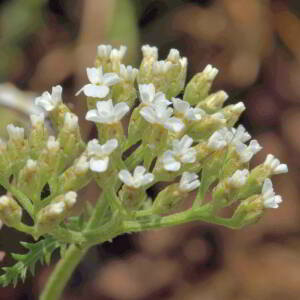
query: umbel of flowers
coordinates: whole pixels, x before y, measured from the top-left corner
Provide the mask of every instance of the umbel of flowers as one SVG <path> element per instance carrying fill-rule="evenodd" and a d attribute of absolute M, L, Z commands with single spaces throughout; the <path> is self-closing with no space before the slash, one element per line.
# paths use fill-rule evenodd
<path fill-rule="evenodd" d="M 126 52 L 125 45 L 115 50 L 109 45 L 98 46 L 95 66 L 86 69 L 89 82 L 78 91 L 76 101 L 87 101 L 86 121 L 94 123 L 97 128 L 98 137 L 86 142 L 81 136 L 78 118 L 63 99 L 63 90 L 61 86 L 54 86 L 51 93 L 45 92 L 35 99 L 35 104 L 41 107 L 45 112 L 30 117 L 32 125 L 29 133 L 11 124 L 7 125 L 8 139 L 0 141 L 0 184 L 7 190 L 7 194 L 0 197 L 0 219 L 3 224 L 29 234 L 36 240 L 41 237 L 46 245 L 49 238 L 57 242 L 56 247 L 68 248 L 67 253 L 58 268 L 63 268 L 65 260 L 72 256 L 73 262 L 66 266 L 74 268 L 89 247 L 112 239 L 117 235 L 180 224 L 196 220 L 222 225 L 231 228 L 239 228 L 255 222 L 270 208 L 278 208 L 282 198 L 274 193 L 271 176 L 288 172 L 288 167 L 269 153 L 265 161 L 253 169 L 249 169 L 250 160 L 262 148 L 241 125 L 236 124 L 245 107 L 242 102 L 223 106 L 229 96 L 223 91 L 210 92 L 218 70 L 209 64 L 186 84 L 187 58 L 181 57 L 178 50 L 171 49 L 166 59 L 158 61 L 158 48 L 147 45 L 142 47 L 143 58 L 139 68 L 124 65 L 123 58 Z M 52 279 L 40 299 L 46 300 L 58 298 L 66 282 Z M 77 193 L 93 181 L 99 186 L 100 196 L 96 199 L 81 199 Z M 17 281 L 11 270 L 0 277 L 0 282 L 4 285 Z M 157 191 L 155 198 L 148 193 L 148 188 L 158 187 L 160 182 L 164 182 L 163 189 Z M 45 118 L 50 120 L 56 133 L 51 136 L 44 122 Z M 231 217 L 222 218 L 222 209 L 232 207 Z M 191 205 L 183 211 L 181 204 L 189 199 Z M 28 218 L 23 218 L 25 210 L 33 221 L 27 223 Z M 130 121 L 128 127 L 124 127 L 124 118 Z"/>

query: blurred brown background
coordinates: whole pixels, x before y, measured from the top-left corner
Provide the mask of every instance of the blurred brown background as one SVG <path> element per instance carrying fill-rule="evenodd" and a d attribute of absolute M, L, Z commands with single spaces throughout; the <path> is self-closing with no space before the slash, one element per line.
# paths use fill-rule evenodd
<path fill-rule="evenodd" d="M 254 160 L 253 165 L 262 162 L 266 154 L 271 152 L 289 165 L 288 175 L 274 177 L 275 191 L 283 196 L 284 201 L 279 210 L 270 210 L 258 224 L 239 231 L 234 231 L 199 222 L 174 228 L 118 237 L 112 242 L 93 248 L 74 274 L 63 299 L 82 300 L 90 299 L 109 300 L 146 300 L 150 299 L 225 300 L 298 300 L 300 296 L 300 180 L 300 1 L 242 0 L 172 0 L 166 1 L 140 0 L 25 0 L 1 0 L 0 8 L 0 83 L 11 82 L 23 91 L 14 90 L 12 85 L 0 84 L 0 129 L 4 135 L 4 125 L 12 121 L 26 126 L 33 96 L 59 83 L 64 86 L 64 98 L 82 117 L 84 112 L 84 99 L 73 96 L 86 80 L 85 67 L 92 66 L 98 43 L 110 43 L 116 46 L 124 44 L 129 47 L 126 63 L 137 64 L 141 59 L 140 46 L 147 43 L 158 46 L 161 59 L 165 57 L 171 47 L 177 48 L 189 61 L 188 79 L 210 62 L 221 70 L 213 89 L 225 89 L 231 96 L 229 103 L 244 101 L 247 109 L 240 121 L 265 148 Z M 27 300 L 37 299 L 37 295 L 52 267 L 41 267 L 36 278 L 29 276 L 25 283 L 13 288 L 1 288 L 0 299 Z M 23 251 L 16 243 L 29 238 L 4 227 L 0 233 L 0 250 L 18 252 Z M 83 121 L 86 136 L 92 136 L 89 129 Z M 2 265 L 11 263 L 9 256 L 5 256 Z"/>

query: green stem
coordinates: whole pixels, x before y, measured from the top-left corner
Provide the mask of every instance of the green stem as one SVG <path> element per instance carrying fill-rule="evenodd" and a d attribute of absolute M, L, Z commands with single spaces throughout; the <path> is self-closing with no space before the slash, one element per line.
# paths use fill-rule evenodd
<path fill-rule="evenodd" d="M 80 248 L 74 244 L 70 245 L 63 258 L 60 259 L 49 279 L 40 297 L 40 300 L 58 300 L 64 289 L 64 288 L 72 274 L 74 270 L 77 266 L 88 250 L 88 248 Z"/>

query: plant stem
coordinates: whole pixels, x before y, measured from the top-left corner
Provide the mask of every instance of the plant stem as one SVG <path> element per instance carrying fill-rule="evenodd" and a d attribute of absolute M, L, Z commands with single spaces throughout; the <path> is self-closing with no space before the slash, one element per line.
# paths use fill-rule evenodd
<path fill-rule="evenodd" d="M 58 300 L 64 289 L 64 288 L 72 274 L 74 270 L 77 266 L 86 253 L 89 248 L 80 248 L 73 244 L 70 245 L 63 258 L 60 259 L 49 279 L 40 297 L 40 300 Z"/>

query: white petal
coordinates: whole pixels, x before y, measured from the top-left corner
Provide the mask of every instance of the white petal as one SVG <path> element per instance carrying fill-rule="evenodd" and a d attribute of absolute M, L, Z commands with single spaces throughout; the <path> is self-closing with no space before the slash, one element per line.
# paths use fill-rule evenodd
<path fill-rule="evenodd" d="M 151 107 L 143 107 L 140 111 L 140 113 L 146 121 L 150 122 L 151 123 L 157 123 L 156 115 L 154 109 Z"/>
<path fill-rule="evenodd" d="M 123 117 L 130 109 L 127 103 L 123 102 L 116 104 L 114 108 L 114 115 L 116 120 L 120 121 Z"/>
<path fill-rule="evenodd" d="M 186 150 L 184 154 L 180 157 L 181 162 L 184 163 L 194 163 L 196 160 L 196 150 L 192 148 L 193 149 L 190 149 Z"/>
<path fill-rule="evenodd" d="M 109 88 L 107 86 L 103 85 L 86 84 L 83 88 L 82 88 L 85 95 L 88 97 L 103 98 L 107 96 L 109 92 Z M 79 93 L 81 90 L 78 92 Z"/>
<path fill-rule="evenodd" d="M 150 173 L 148 173 L 144 175 L 141 181 L 141 185 L 144 186 L 142 185 L 146 185 L 152 182 L 153 182 L 154 178 L 154 175 Z"/>
<path fill-rule="evenodd" d="M 52 93 L 51 95 L 52 99 L 56 104 L 61 101 L 62 95 L 62 86 L 58 85 L 53 87 L 52 88 Z"/>
<path fill-rule="evenodd" d="M 112 153 L 118 146 L 118 140 L 116 139 L 110 139 L 112 140 L 108 140 L 103 146 L 102 144 L 102 151 L 103 153 L 108 155 Z"/>
<path fill-rule="evenodd" d="M 137 166 L 135 169 L 133 174 L 134 178 L 137 178 L 143 176 L 143 175 L 146 171 L 145 167 L 141 166 Z"/>
<path fill-rule="evenodd" d="M 107 170 L 109 161 L 109 157 L 106 157 L 102 159 L 91 158 L 90 163 L 90 169 L 95 172 L 105 172 Z"/>
<path fill-rule="evenodd" d="M 180 162 L 176 161 L 173 156 L 171 151 L 167 151 L 163 154 L 163 158 L 162 160 L 164 167 L 165 170 L 172 171 L 177 171 L 179 170 L 181 166 Z"/>
<path fill-rule="evenodd" d="M 102 123 L 100 122 L 102 122 L 102 118 L 99 117 L 97 110 L 93 109 L 91 110 L 89 110 L 86 114 L 85 119 L 89 121 L 96 122 Z"/>
<path fill-rule="evenodd" d="M 133 180 L 132 176 L 128 170 L 123 169 L 123 170 L 120 171 L 118 175 L 119 179 L 125 184 L 129 186 L 131 186 L 133 184 Z"/>
<path fill-rule="evenodd" d="M 171 118 L 170 118 L 164 123 L 164 127 L 170 130 L 175 132 L 179 132 L 182 131 L 185 126 L 183 122 L 180 119 L 173 117 Z"/>
<path fill-rule="evenodd" d="M 181 113 L 185 114 L 190 107 L 190 104 L 189 103 L 178 98 L 172 98 L 172 99 L 174 106 L 175 110 Z"/>
<path fill-rule="evenodd" d="M 152 84 L 139 84 L 139 90 L 140 94 L 141 102 L 145 104 L 149 104 L 153 101 L 155 94 L 155 86 Z"/>
<path fill-rule="evenodd" d="M 179 143 L 179 146 L 183 151 L 189 148 L 193 143 L 193 139 L 187 135 L 184 135 L 181 139 Z"/>
<path fill-rule="evenodd" d="M 111 86 L 116 84 L 120 82 L 120 80 L 119 76 L 115 73 L 106 73 L 105 75 L 104 73 L 103 80 L 103 84 L 107 86 Z"/>
<path fill-rule="evenodd" d="M 96 105 L 97 109 L 97 111 L 102 113 L 113 114 L 113 108 L 114 110 L 112 99 L 110 99 L 106 101 L 97 101 Z"/>
<path fill-rule="evenodd" d="M 100 83 L 101 83 L 102 75 L 102 66 L 98 68 L 88 68 L 86 69 L 87 75 L 88 78 L 91 83 L 95 85 L 95 84 Z"/>
<path fill-rule="evenodd" d="M 288 168 L 286 164 L 281 164 L 275 168 L 274 173 L 275 174 L 279 174 L 286 173 L 288 172 Z"/>

